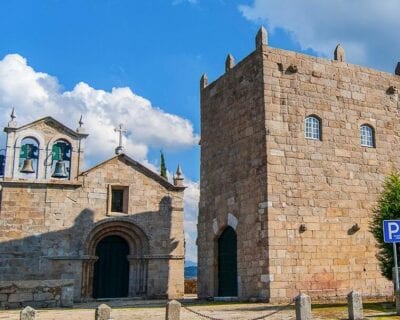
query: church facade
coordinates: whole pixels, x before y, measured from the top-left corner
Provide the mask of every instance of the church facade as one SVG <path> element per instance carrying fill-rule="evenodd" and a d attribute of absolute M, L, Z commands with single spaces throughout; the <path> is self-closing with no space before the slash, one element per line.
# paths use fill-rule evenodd
<path fill-rule="evenodd" d="M 1 181 L 0 216 L 0 285 L 12 281 L 16 287 L 25 281 L 73 280 L 73 300 L 80 301 L 95 298 L 141 297 L 146 298 L 182 298 L 184 287 L 184 264 L 183 197 L 184 189 L 182 176 L 179 168 L 172 184 L 125 154 L 121 145 L 116 150 L 117 155 L 86 171 L 82 171 L 87 134 L 83 132 L 82 121 L 78 130 L 72 130 L 49 116 L 21 127 L 16 125 L 14 113 L 12 119 L 6 128 L 7 142 L 4 176 Z"/>
<path fill-rule="evenodd" d="M 369 223 L 385 176 L 400 169 L 400 122 L 399 111 L 400 63 L 394 75 L 346 63 L 344 50 L 340 45 L 336 48 L 334 61 L 269 47 L 266 30 L 262 28 L 256 36 L 256 50 L 236 65 L 230 54 L 226 61 L 226 72 L 210 85 L 205 74 L 201 80 L 201 183 L 198 225 L 198 280 L 200 297 L 234 297 L 275 301 L 289 301 L 301 291 L 319 299 L 343 298 L 352 290 L 360 291 L 365 296 L 385 296 L 393 294 L 393 285 L 381 275 L 375 255 L 377 251 L 375 240 L 369 230 Z"/>

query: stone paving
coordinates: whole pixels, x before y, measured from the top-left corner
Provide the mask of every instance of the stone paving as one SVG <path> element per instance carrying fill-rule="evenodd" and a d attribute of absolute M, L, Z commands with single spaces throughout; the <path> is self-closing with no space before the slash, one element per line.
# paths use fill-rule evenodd
<path fill-rule="evenodd" d="M 272 314 L 264 319 L 273 320 L 278 320 L 285 319 L 290 320 L 295 319 L 295 312 L 293 306 L 281 311 L 274 313 L 281 307 L 275 305 L 255 303 L 215 304 L 210 303 L 202 305 L 191 305 L 191 309 L 216 319 L 227 320 L 247 320 L 270 314 Z M 141 301 L 107 301 L 106 303 L 114 308 L 111 314 L 112 320 L 165 320 L 165 307 L 166 301 L 153 301 L 149 302 Z M 37 320 L 94 320 L 95 308 L 100 302 L 91 303 L 78 304 L 72 309 L 42 309 L 38 311 Z M 347 319 L 347 309 L 343 307 L 333 307 L 331 308 L 319 308 L 313 311 L 313 320 L 332 319 Z M 400 317 L 391 315 L 389 318 L 389 313 L 384 314 L 373 310 L 364 310 L 366 318 L 375 319 L 400 319 Z M 0 310 L 0 320 L 19 320 L 19 310 Z M 189 320 L 206 319 L 195 315 L 186 310 L 182 309 L 181 314 L 181 320 Z"/>

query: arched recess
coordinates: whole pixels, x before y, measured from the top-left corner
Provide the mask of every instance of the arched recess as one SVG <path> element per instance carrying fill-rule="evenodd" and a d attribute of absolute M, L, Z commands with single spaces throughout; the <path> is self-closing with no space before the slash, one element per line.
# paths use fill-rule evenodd
<path fill-rule="evenodd" d="M 82 281 L 82 298 L 91 298 L 93 294 L 93 287 L 94 265 L 98 258 L 96 255 L 96 248 L 101 241 L 107 237 L 112 236 L 118 236 L 125 240 L 129 247 L 129 256 L 127 257 L 129 262 L 129 283 L 128 296 L 131 297 L 145 295 L 147 291 L 147 262 L 146 255 L 149 254 L 149 243 L 148 238 L 141 228 L 129 220 L 123 219 L 115 219 L 98 222 L 85 237 L 85 248 L 84 248 L 86 259 L 83 264 Z"/>
<path fill-rule="evenodd" d="M 227 226 L 220 235 L 217 240 L 217 296 L 225 296 L 236 297 L 238 294 L 238 285 L 237 262 L 237 236 L 235 230 L 231 226 Z"/>
<path fill-rule="evenodd" d="M 70 153 L 68 163 L 66 164 L 68 168 L 69 177 L 68 179 L 74 178 L 75 168 L 74 151 L 75 153 L 73 141 L 66 136 L 61 134 L 57 134 L 51 138 L 47 144 L 46 151 L 46 178 L 49 179 L 52 177 L 56 160 L 54 156 L 54 145 L 58 142 L 63 142 L 70 146 Z"/>
<path fill-rule="evenodd" d="M 20 177 L 25 178 L 27 177 L 19 172 L 20 168 L 19 164 L 21 160 L 20 157 L 21 153 L 21 149 L 24 139 L 32 139 L 36 141 L 38 145 L 37 171 L 35 177 L 37 179 L 43 179 L 44 177 L 45 166 L 44 165 L 44 160 L 46 156 L 45 149 L 45 142 L 43 136 L 39 132 L 32 129 L 29 129 L 24 131 L 17 134 L 15 141 L 14 148 L 13 166 L 12 173 L 14 178 Z"/>

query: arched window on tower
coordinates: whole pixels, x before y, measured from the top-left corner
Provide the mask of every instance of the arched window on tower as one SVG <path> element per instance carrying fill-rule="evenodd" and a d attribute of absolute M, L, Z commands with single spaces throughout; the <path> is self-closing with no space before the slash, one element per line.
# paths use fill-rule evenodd
<path fill-rule="evenodd" d="M 52 166 L 51 170 L 52 174 L 50 177 L 60 179 L 70 179 L 71 164 L 72 148 L 70 143 L 64 140 L 57 140 L 52 147 Z"/>
<path fill-rule="evenodd" d="M 373 127 L 367 124 L 363 124 L 365 125 L 361 125 L 360 130 L 360 140 L 361 146 L 367 147 L 371 147 L 371 148 L 375 147 L 375 135 Z"/>
<path fill-rule="evenodd" d="M 309 116 L 305 119 L 305 137 L 308 139 L 321 140 L 321 121 L 317 116 L 313 115 Z"/>
<path fill-rule="evenodd" d="M 19 159 L 19 172 L 23 178 L 34 179 L 38 177 L 39 152 L 40 145 L 38 141 L 34 138 L 30 137 L 26 137 L 21 141 L 21 145 Z"/>

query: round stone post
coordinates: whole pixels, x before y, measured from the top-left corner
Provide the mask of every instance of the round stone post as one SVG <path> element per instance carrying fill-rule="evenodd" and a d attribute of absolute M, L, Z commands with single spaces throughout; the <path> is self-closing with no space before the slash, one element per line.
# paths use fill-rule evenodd
<path fill-rule="evenodd" d="M 20 315 L 20 320 L 35 320 L 36 318 L 36 310 L 28 306 L 21 310 Z"/>
<path fill-rule="evenodd" d="M 174 300 L 173 300 L 169 302 L 168 301 L 166 308 L 166 320 L 180 320 L 180 313 L 181 305 L 178 301 Z"/>
<path fill-rule="evenodd" d="M 348 294 L 347 299 L 348 297 L 348 312 L 349 320 L 362 320 L 363 318 L 363 310 L 362 297 L 361 293 L 353 291 Z"/>
<path fill-rule="evenodd" d="M 310 320 L 312 319 L 311 306 L 311 300 L 309 296 L 304 294 L 300 294 L 295 298 L 296 314 L 296 320 Z"/>
<path fill-rule="evenodd" d="M 108 305 L 104 304 L 100 304 L 96 309 L 95 314 L 95 320 L 110 320 L 111 318 L 111 309 Z"/>

